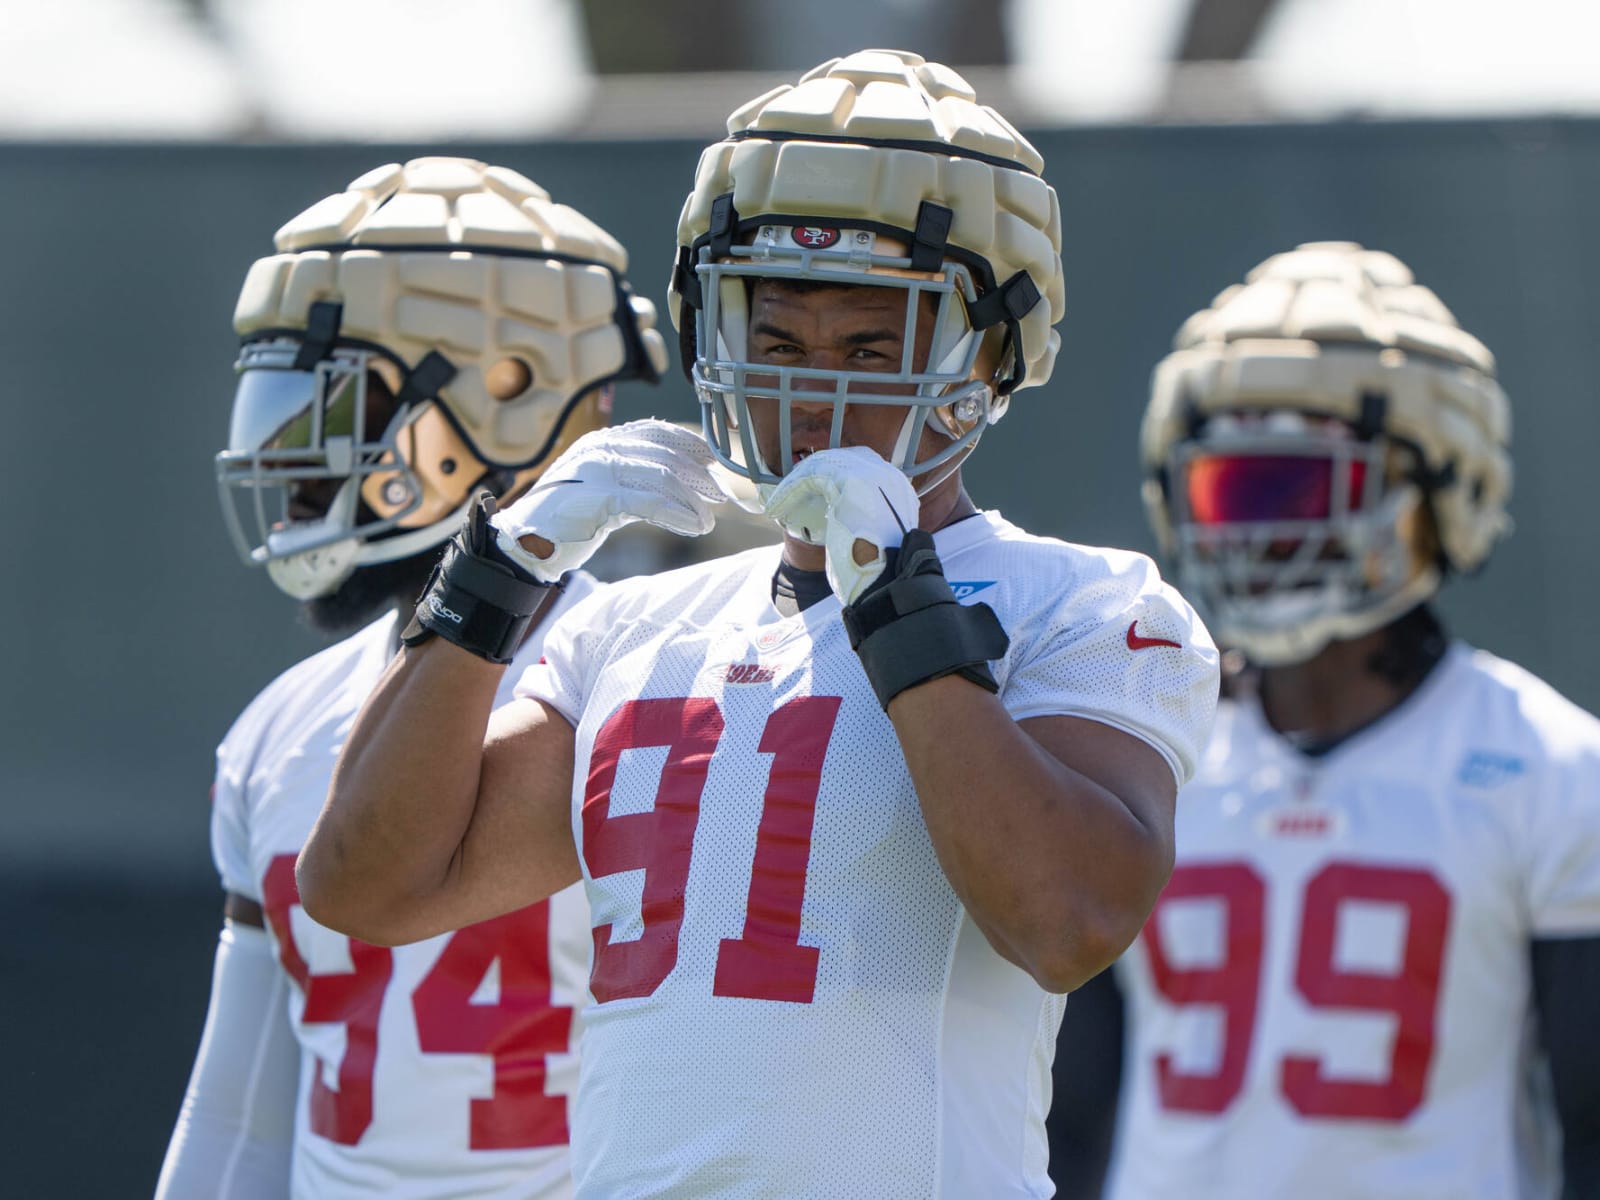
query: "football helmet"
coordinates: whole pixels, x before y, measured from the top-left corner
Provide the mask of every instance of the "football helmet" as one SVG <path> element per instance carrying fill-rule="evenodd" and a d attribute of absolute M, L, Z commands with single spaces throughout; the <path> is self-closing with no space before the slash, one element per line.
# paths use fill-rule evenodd
<path fill-rule="evenodd" d="M 1155 374 L 1140 436 L 1146 511 L 1164 551 L 1175 558 L 1181 581 L 1219 638 L 1262 666 L 1306 661 L 1328 644 L 1378 629 L 1433 595 L 1447 572 L 1472 572 L 1486 561 L 1495 542 L 1508 528 L 1510 410 L 1490 353 L 1396 257 L 1350 243 L 1312 243 L 1268 259 L 1185 323 Z"/>
<path fill-rule="evenodd" d="M 827 402 L 833 406 L 829 446 L 839 447 L 847 404 L 907 407 L 892 458 L 925 492 L 953 472 L 987 427 L 1004 414 L 1013 390 L 1046 382 L 1060 343 L 1052 326 L 1064 314 L 1059 206 L 1055 192 L 1040 176 L 1042 156 L 954 71 L 905 51 L 869 50 L 824 63 L 798 81 L 759 97 L 729 116 L 728 138 L 705 149 L 678 225 L 678 251 L 668 302 L 683 348 L 684 367 L 698 393 L 707 440 L 723 465 L 752 479 L 764 496 L 790 467 L 790 404 Z M 751 288 L 759 280 L 904 289 L 907 294 L 906 334 L 897 371 L 875 372 L 755 364 L 747 342 Z M 776 400 L 780 443 L 778 462 L 765 462 L 750 434 L 750 399 Z M 934 313 L 932 349 L 920 357 L 913 336 L 920 313 Z M 930 426 L 942 436 L 936 453 L 920 453 L 921 433 Z"/>
<path fill-rule="evenodd" d="M 217 480 L 231 534 L 247 562 L 265 564 L 275 584 L 298 599 L 330 594 L 359 566 L 405 557 L 441 543 L 454 532 L 474 494 L 485 487 L 499 495 L 519 490 L 576 437 L 607 422 L 614 380 L 659 378 L 667 357 L 651 303 L 634 295 L 625 280 L 626 252 L 608 233 L 516 171 L 463 158 L 433 157 L 380 167 L 304 211 L 276 232 L 276 253 L 257 261 L 247 273 L 233 319 L 242 340 L 228 445 L 216 458 Z"/>

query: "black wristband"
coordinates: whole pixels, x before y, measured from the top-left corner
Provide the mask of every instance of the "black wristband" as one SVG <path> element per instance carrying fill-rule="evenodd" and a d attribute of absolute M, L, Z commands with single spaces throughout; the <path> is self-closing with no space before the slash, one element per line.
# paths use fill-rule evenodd
<path fill-rule="evenodd" d="M 958 674 L 994 693 L 999 689 L 988 662 L 1003 656 L 1010 642 L 994 611 L 986 604 L 961 605 L 946 580 L 930 534 L 915 528 L 907 532 L 899 549 L 888 551 L 885 570 L 854 604 L 842 610 L 848 636 L 883 707 L 905 689 L 948 674 Z"/>
<path fill-rule="evenodd" d="M 489 518 L 496 511 L 494 499 L 485 493 L 470 509 L 465 525 L 447 545 L 444 555 L 434 568 L 410 623 L 401 635 L 402 645 L 416 645 L 434 634 L 488 661 L 504 664 L 511 660 L 537 612 L 555 585 L 536 580 L 497 547 Z"/>

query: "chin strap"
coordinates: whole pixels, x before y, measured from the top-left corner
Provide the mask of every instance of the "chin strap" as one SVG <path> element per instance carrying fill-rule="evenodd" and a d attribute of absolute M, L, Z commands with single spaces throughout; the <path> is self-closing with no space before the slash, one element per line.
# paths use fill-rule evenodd
<path fill-rule="evenodd" d="M 946 580 L 930 533 L 912 528 L 897 549 L 888 549 L 885 569 L 853 605 L 843 608 L 843 619 L 850 640 L 884 709 L 903 690 L 945 675 L 958 674 L 990 692 L 998 692 L 998 684 L 988 664 L 1008 650 L 1009 638 L 992 609 L 985 603 L 959 604 Z"/>
<path fill-rule="evenodd" d="M 401 635 L 402 645 L 417 645 L 435 634 L 479 657 L 501 665 L 510 661 L 551 591 L 561 585 L 537 582 L 498 548 L 489 519 L 497 509 L 493 497 L 484 493 L 470 509 L 464 526 L 447 545 L 443 558 L 434 568 L 411 621 Z"/>

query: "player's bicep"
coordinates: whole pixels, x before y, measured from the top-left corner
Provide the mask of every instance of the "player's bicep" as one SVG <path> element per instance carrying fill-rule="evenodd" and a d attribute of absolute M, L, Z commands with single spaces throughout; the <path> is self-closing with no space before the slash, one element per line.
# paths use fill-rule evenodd
<path fill-rule="evenodd" d="M 571 794 L 574 765 L 575 729 L 557 710 L 541 701 L 521 697 L 498 709 L 491 717 L 485 740 L 477 802 L 473 819 L 457 858 L 458 882 L 464 889 L 463 903 L 474 921 L 526 906 L 555 893 L 579 878 L 580 872 L 571 826 Z"/>
<path fill-rule="evenodd" d="M 1145 739 L 1097 720 L 1063 715 L 1029 718 L 1018 725 L 1053 758 L 1116 797 L 1128 811 L 1169 853 L 1172 842 L 1177 784 L 1166 757 Z"/>

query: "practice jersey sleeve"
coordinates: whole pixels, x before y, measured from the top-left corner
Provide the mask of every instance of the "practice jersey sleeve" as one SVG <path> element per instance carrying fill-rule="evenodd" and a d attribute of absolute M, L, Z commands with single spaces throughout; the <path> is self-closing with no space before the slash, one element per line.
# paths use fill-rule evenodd
<path fill-rule="evenodd" d="M 270 757 L 273 740 L 300 697 L 321 692 L 332 685 L 337 671 L 345 665 L 339 651 L 349 643 L 341 643 L 293 666 L 271 682 L 240 713 L 217 748 L 213 786 L 210 836 L 213 856 L 224 890 L 261 902 L 261 886 L 251 852 L 252 781 L 264 756 Z"/>
<path fill-rule="evenodd" d="M 587 665 L 612 622 L 608 602 L 615 588 L 600 588 L 573 605 L 545 630 L 541 656 L 537 662 L 526 668 L 516 685 L 514 693 L 517 698 L 535 698 L 548 703 L 576 726 L 580 717 L 587 688 Z"/>
<path fill-rule="evenodd" d="M 225 890 L 260 901 L 260 888 L 251 865 L 245 782 L 239 760 L 242 756 L 236 727 L 218 748 L 216 774 L 213 782 L 210 833 L 213 858 Z"/>
<path fill-rule="evenodd" d="M 1543 747 L 1544 762 L 1504 766 L 1527 773 L 1529 790 L 1525 824 L 1524 867 L 1525 900 L 1533 937 L 1595 936 L 1600 933 L 1600 721 L 1551 692 L 1531 697 Z"/>
<path fill-rule="evenodd" d="M 1117 551 L 1085 551 L 1068 574 L 1057 577 L 1054 602 L 1021 604 L 1002 616 L 1012 640 L 1002 679 L 1001 699 L 1015 719 L 1052 715 L 1080 716 L 1118 728 L 1148 742 L 1166 758 L 1180 786 L 1192 776 L 1214 719 L 1219 683 L 1219 656 L 1208 632 L 1188 603 L 1160 578 L 1153 563 L 1143 555 Z"/>
<path fill-rule="evenodd" d="M 265 797 L 271 795 L 288 762 L 308 766 L 303 744 L 313 733 L 320 714 L 348 707 L 353 712 L 391 657 L 397 615 L 391 611 L 348 637 L 289 667 L 261 690 L 235 719 L 216 751 L 216 770 L 212 790 L 211 839 L 213 858 L 225 890 L 261 902 L 259 850 L 261 846 L 260 809 Z M 326 789 L 319 780 L 314 787 L 319 802 Z"/>

